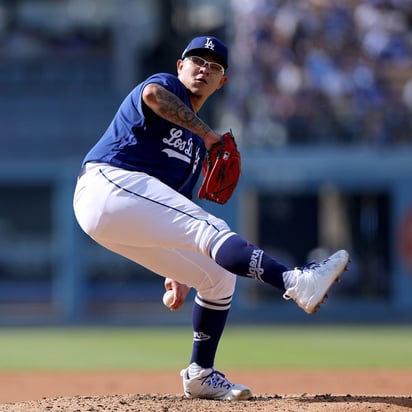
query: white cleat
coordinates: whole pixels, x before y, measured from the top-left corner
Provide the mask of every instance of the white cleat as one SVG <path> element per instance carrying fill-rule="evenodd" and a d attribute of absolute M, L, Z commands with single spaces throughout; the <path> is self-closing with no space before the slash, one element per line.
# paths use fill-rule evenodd
<path fill-rule="evenodd" d="M 213 369 L 214 368 L 203 369 L 200 374 L 192 378 L 189 377 L 188 368 L 182 370 L 180 374 L 183 378 L 184 394 L 186 398 L 195 399 L 193 398 L 219 400 L 247 400 L 253 397 L 252 391 L 244 385 L 234 384 L 227 380 L 223 374 Z"/>
<path fill-rule="evenodd" d="M 295 268 L 294 272 L 296 276 L 296 284 L 288 289 L 282 296 L 287 300 L 292 299 L 306 312 L 310 314 L 315 313 L 321 304 L 326 299 L 328 291 L 334 282 L 338 281 L 343 271 L 345 271 L 349 260 L 349 253 L 345 250 L 339 250 L 321 263 L 310 263 L 299 268 Z"/>

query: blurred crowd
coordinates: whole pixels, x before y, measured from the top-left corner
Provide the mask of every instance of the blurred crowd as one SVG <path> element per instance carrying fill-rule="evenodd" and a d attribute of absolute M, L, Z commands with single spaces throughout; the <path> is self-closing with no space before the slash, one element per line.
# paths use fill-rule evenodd
<path fill-rule="evenodd" d="M 356 144 L 379 145 L 412 143 L 412 0 L 307 0 L 303 1 L 259 0 L 231 0 L 234 23 L 230 32 L 231 52 L 230 83 L 227 97 L 230 102 L 232 121 L 240 131 L 244 144 L 269 146 L 312 143 L 327 144 Z"/>
<path fill-rule="evenodd" d="M 157 69 L 166 65 L 162 60 L 170 60 L 172 45 L 180 41 L 175 32 L 173 36 L 166 30 L 155 35 L 147 27 L 135 38 L 148 49 L 153 48 L 153 54 L 132 56 L 133 42 L 114 41 L 113 27 L 126 26 L 122 22 L 114 24 L 119 15 L 126 17 L 122 5 L 129 5 L 131 20 L 150 26 L 155 25 L 147 16 L 163 10 L 164 20 L 156 19 L 158 28 L 177 22 L 179 27 L 191 27 L 190 31 L 199 30 L 199 22 L 212 24 L 220 14 L 226 16 L 220 23 L 218 36 L 227 31 L 227 40 L 231 50 L 230 81 L 223 91 L 225 103 L 223 124 L 231 124 L 244 145 L 275 146 L 310 143 L 329 144 L 365 144 L 374 146 L 412 144 L 412 0 L 230 0 L 216 0 L 208 3 L 216 8 L 211 18 L 197 2 L 168 1 L 160 2 L 146 1 L 117 3 L 112 0 L 52 2 L 0 1 L 0 88 L 11 89 L 11 79 L 32 78 L 36 68 L 41 73 L 33 79 L 40 85 L 43 72 L 50 77 L 43 65 L 69 57 L 73 60 L 86 56 L 92 61 L 100 56 L 108 59 L 128 55 L 131 61 L 119 62 L 121 69 L 140 61 L 143 68 Z M 196 27 L 192 27 L 187 14 L 177 13 L 183 5 L 187 7 L 198 10 Z M 86 74 L 78 73 L 78 78 L 98 76 L 100 72 L 93 65 Z M 42 59 L 46 62 L 35 66 L 21 63 L 31 58 Z M 12 73 L 4 74 L 4 61 L 8 59 L 18 64 L 9 68 Z M 156 48 L 147 40 L 155 37 L 166 46 Z M 130 45 L 126 52 L 114 51 L 120 44 Z M 25 91 L 27 83 L 19 80 Z M 131 33 L 138 31 L 133 25 Z"/>

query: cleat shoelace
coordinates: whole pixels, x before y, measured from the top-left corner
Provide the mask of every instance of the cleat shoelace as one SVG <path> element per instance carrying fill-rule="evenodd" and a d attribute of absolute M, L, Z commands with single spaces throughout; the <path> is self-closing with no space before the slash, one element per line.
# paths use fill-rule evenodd
<path fill-rule="evenodd" d="M 296 269 L 300 270 L 303 272 L 305 270 L 312 270 L 316 268 L 318 268 L 323 265 L 330 260 L 328 259 L 326 259 L 321 262 L 322 263 L 317 263 L 316 261 L 312 261 L 302 266 L 295 268 Z"/>
<path fill-rule="evenodd" d="M 225 375 L 218 371 L 213 371 L 212 373 L 207 376 L 203 378 L 201 383 L 202 385 L 206 384 L 213 388 L 224 388 L 230 390 L 233 385 L 232 383 L 228 381 L 225 377 Z"/>

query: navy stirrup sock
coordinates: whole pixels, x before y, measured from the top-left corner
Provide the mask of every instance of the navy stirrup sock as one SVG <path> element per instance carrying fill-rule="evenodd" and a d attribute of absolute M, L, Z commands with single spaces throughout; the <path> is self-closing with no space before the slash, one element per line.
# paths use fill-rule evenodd
<path fill-rule="evenodd" d="M 212 250 L 212 256 L 215 255 L 215 261 L 221 266 L 232 273 L 241 276 L 258 279 L 279 289 L 285 292 L 285 287 L 282 274 L 289 269 L 269 256 L 260 249 L 252 244 L 248 242 L 238 235 L 234 234 L 225 241 L 219 246 L 217 251 Z"/>
<path fill-rule="evenodd" d="M 216 301 L 206 301 L 197 293 L 194 304 L 192 314 L 192 322 L 194 334 L 191 359 L 190 363 L 195 362 L 204 369 L 213 367 L 216 353 L 219 341 L 224 329 L 229 311 L 232 297 Z"/>

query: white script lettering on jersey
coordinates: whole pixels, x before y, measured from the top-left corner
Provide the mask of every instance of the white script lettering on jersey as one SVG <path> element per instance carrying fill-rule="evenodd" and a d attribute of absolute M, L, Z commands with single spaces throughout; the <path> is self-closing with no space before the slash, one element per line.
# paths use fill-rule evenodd
<path fill-rule="evenodd" d="M 196 150 L 195 159 L 192 169 L 192 173 L 194 174 L 196 170 L 200 160 L 200 156 L 199 154 L 200 150 L 199 146 Z"/>
<path fill-rule="evenodd" d="M 162 152 L 166 153 L 169 157 L 173 157 L 181 160 L 189 164 L 190 164 L 193 152 L 193 139 L 185 140 L 182 139 L 183 131 L 180 129 L 172 128 L 170 131 L 170 137 L 161 139 L 164 143 L 174 149 L 167 148 L 162 150 Z M 195 154 L 195 160 L 194 162 L 193 173 L 196 168 L 200 160 L 199 155 L 199 147 Z"/>

